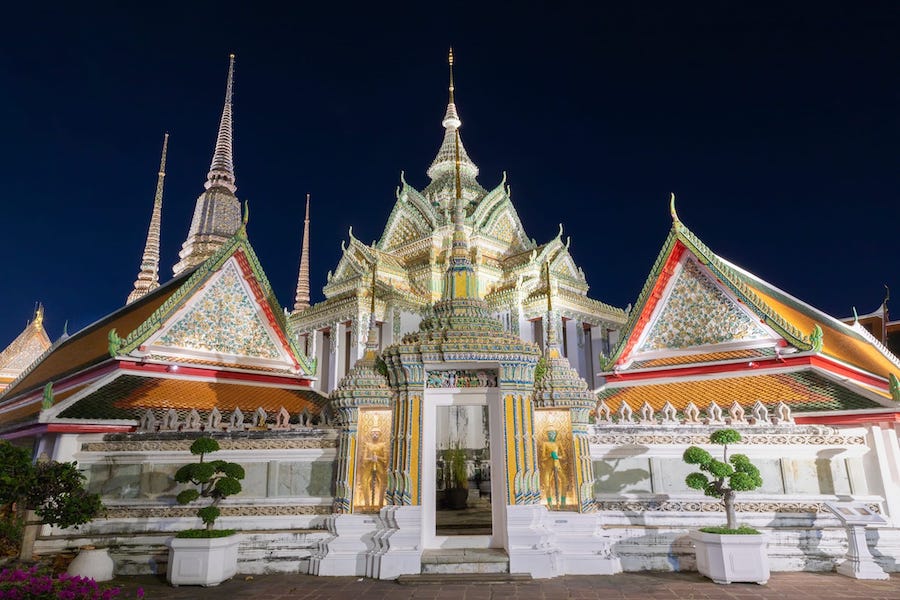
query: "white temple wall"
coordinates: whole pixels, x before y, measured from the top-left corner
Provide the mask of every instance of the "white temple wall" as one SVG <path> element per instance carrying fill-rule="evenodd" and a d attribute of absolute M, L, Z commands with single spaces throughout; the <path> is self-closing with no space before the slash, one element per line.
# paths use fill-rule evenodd
<path fill-rule="evenodd" d="M 844 559 L 847 549 L 846 533 L 839 520 L 824 507 L 825 501 L 858 501 L 889 519 L 892 498 L 880 481 L 894 457 L 889 448 L 898 442 L 895 428 L 839 428 L 804 426 L 779 427 L 738 425 L 746 443 L 729 446 L 729 453 L 745 453 L 760 470 L 764 485 L 757 490 L 737 494 L 738 521 L 765 532 L 769 540 L 768 554 L 771 570 L 831 570 Z M 696 469 L 680 460 L 688 445 L 701 445 L 720 458 L 722 448 L 704 443 L 710 431 L 724 426 L 600 425 L 591 429 L 591 449 L 595 478 L 595 497 L 601 512 L 604 531 L 614 541 L 612 549 L 621 558 L 624 571 L 696 569 L 688 531 L 701 527 L 723 525 L 726 517 L 719 501 L 688 488 L 683 479 Z M 890 524 L 868 530 L 870 548 L 881 566 L 888 571 L 900 571 L 900 529 Z M 900 479 L 891 474 L 888 486 L 895 486 Z"/>
<path fill-rule="evenodd" d="M 67 434 L 57 447 L 56 460 L 75 460 L 87 479 L 87 490 L 100 494 L 105 507 L 105 518 L 98 518 L 81 527 L 62 530 L 44 526 L 35 548 L 37 554 L 51 554 L 88 544 L 109 546 L 119 574 L 164 573 L 168 555 L 166 541 L 177 531 L 203 526 L 195 511 L 206 504 L 202 501 L 186 506 L 178 505 L 174 498 L 185 486 L 174 481 L 174 473 L 181 465 L 197 461 L 188 449 L 198 433 L 160 432 L 108 436 Z M 237 529 L 243 536 L 239 553 L 239 573 L 306 572 L 310 552 L 327 533 L 324 529 L 325 516 L 331 513 L 333 476 L 337 439 L 336 429 L 296 429 L 292 431 L 244 431 L 217 437 L 223 447 L 213 458 L 242 464 L 246 473 L 241 493 L 221 501 L 222 516 L 216 520 L 216 529 Z"/>

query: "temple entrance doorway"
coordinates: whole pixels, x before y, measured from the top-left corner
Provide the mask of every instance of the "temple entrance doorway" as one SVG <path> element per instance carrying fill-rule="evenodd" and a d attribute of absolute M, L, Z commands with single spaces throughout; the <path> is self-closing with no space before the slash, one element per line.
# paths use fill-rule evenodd
<path fill-rule="evenodd" d="M 436 485 L 435 506 L 436 514 L 436 536 L 479 535 L 490 536 L 492 532 L 489 417 L 487 404 L 464 404 L 436 407 Z"/>
<path fill-rule="evenodd" d="M 423 548 L 488 548 L 503 547 L 503 533 L 505 529 L 505 464 L 503 460 L 500 397 L 495 374 L 487 379 L 488 386 L 467 386 L 459 381 L 440 387 L 429 381 L 423 404 L 422 473 Z M 440 374 L 464 374 L 472 371 L 441 371 Z M 484 377 L 471 383 L 484 383 Z"/>

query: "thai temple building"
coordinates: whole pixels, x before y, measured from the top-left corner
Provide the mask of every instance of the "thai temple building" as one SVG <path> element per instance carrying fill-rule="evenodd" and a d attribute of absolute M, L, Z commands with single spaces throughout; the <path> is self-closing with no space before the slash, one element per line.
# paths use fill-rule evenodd
<path fill-rule="evenodd" d="M 538 578 L 644 570 L 693 570 L 696 566 L 688 531 L 725 520 L 719 502 L 687 487 L 682 453 L 690 445 L 705 445 L 711 431 L 728 426 L 744 436 L 736 448 L 761 468 L 763 486 L 738 496 L 738 520 L 766 532 L 771 570 L 833 570 L 847 555 L 848 533 L 826 503 L 852 501 L 883 520 L 864 539 L 880 569 L 897 572 L 900 551 L 900 362 L 860 322 L 842 323 L 717 255 L 683 224 L 670 200 L 672 228 L 633 307 L 627 312 L 593 300 L 561 234 L 540 246 L 526 236 L 503 181 L 490 192 L 477 183 L 478 170 L 462 144 L 452 76 L 442 144 L 422 192 L 403 182 L 381 239 L 370 247 L 351 236 L 318 304 L 310 304 L 309 198 L 306 207 L 298 286 L 291 312 L 280 306 L 250 243 L 252 224 L 238 202 L 233 147 L 233 55 L 213 159 L 172 279 L 159 282 L 161 216 L 168 136 L 164 142 L 149 230 L 135 285 L 124 307 L 51 345 L 42 327 L 42 311 L 0 358 L 9 383 L 0 394 L 0 436 L 57 460 L 76 461 L 107 508 L 103 515 L 77 530 L 43 528 L 34 548 L 44 555 L 90 543 L 108 546 L 121 575 L 167 571 L 167 542 L 176 531 L 199 526 L 194 507 L 176 504 L 175 470 L 194 459 L 187 449 L 198 436 L 215 436 L 222 448 L 218 457 L 244 466 L 243 491 L 222 501 L 217 526 L 240 531 L 238 573 L 292 572 L 394 579 L 436 573 L 498 572 Z"/>
<path fill-rule="evenodd" d="M 343 255 L 323 289 L 325 301 L 309 306 L 308 262 L 301 265 L 296 302 L 289 321 L 293 333 L 320 365 L 317 389 L 330 392 L 364 354 L 369 320 L 368 303 L 361 293 L 377 264 L 375 315 L 380 350 L 400 341 L 403 335 L 417 329 L 421 321 L 429 316 L 432 305 L 442 297 L 444 275 L 452 259 L 453 214 L 456 190 L 463 197 L 463 225 L 469 240 L 469 252 L 475 275 L 475 292 L 505 329 L 543 348 L 548 325 L 544 308 L 549 284 L 544 273 L 547 262 L 556 287 L 561 350 L 581 376 L 592 382 L 602 354 L 608 354 L 626 318 L 624 311 L 589 297 L 585 274 L 574 262 L 561 224 L 556 238 L 540 245 L 528 237 L 511 200 L 505 177 L 489 191 L 478 182 L 479 169 L 470 157 L 460 138 L 461 121 L 455 99 L 451 50 L 449 100 L 443 121 L 444 138 L 427 174 L 431 182 L 419 192 L 401 175 L 396 201 L 380 239 L 370 247 L 354 237 L 351 227 L 348 242 L 342 242 Z"/>
<path fill-rule="evenodd" d="M 40 357 L 52 344 L 43 326 L 44 312 L 43 306 L 38 305 L 33 318 L 26 325 L 24 330 L 5 348 L 0 353 L 0 393 L 8 386 L 23 370 Z"/>

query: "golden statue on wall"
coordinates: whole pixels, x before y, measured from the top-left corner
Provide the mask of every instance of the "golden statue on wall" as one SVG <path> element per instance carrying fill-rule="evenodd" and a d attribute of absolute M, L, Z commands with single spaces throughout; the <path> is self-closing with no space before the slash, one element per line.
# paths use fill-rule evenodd
<path fill-rule="evenodd" d="M 360 411 L 358 432 L 357 457 L 354 497 L 354 511 L 359 512 L 376 512 L 383 506 L 387 482 L 388 450 L 389 437 L 383 428 L 389 416 L 389 411 Z"/>
<path fill-rule="evenodd" d="M 538 436 L 538 463 L 542 501 L 545 500 L 549 508 L 557 510 L 571 509 L 578 504 L 575 495 L 572 457 L 571 426 L 567 411 L 535 411 L 535 425 Z"/>
<path fill-rule="evenodd" d="M 561 507 L 566 504 L 567 480 L 563 460 L 568 458 L 558 442 L 558 434 L 556 430 L 551 429 L 546 431 L 546 439 L 542 442 L 539 466 L 541 477 L 541 490 L 547 497 L 548 505 Z"/>

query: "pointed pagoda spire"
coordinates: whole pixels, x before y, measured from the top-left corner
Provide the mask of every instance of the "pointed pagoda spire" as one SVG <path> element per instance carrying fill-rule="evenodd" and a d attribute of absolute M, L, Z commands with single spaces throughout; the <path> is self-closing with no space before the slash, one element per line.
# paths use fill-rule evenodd
<path fill-rule="evenodd" d="M 304 310 L 310 306 L 310 286 L 309 263 L 309 216 L 310 194 L 306 194 L 306 205 L 303 234 L 298 281 L 296 291 L 294 309 L 295 313 Z"/>
<path fill-rule="evenodd" d="M 478 167 L 472 162 L 460 140 L 458 131 L 461 125 L 455 102 L 455 87 L 453 75 L 454 54 L 451 47 L 449 55 L 449 101 L 442 124 L 445 130 L 444 139 L 435 159 L 427 172 L 432 181 L 431 187 L 440 180 L 454 176 L 456 157 L 458 153 L 460 160 L 460 170 L 467 187 L 477 187 L 480 191 L 480 186 L 474 181 L 479 172 Z"/>
<path fill-rule="evenodd" d="M 457 132 L 455 132 L 454 149 L 454 196 L 452 208 L 453 229 L 451 259 L 445 277 L 444 285 L 443 300 L 468 299 L 477 299 L 477 282 L 469 254 L 469 242 L 468 235 L 464 222 L 465 216 L 464 201 L 462 195 L 461 170 L 461 146 Z"/>
<path fill-rule="evenodd" d="M 205 185 L 206 190 L 216 186 L 224 187 L 233 193 L 237 190 L 233 161 L 233 130 L 232 107 L 234 63 L 235 55 L 231 53 L 229 64 L 224 105 L 217 136 L 215 148 L 207 181 Z"/>
<path fill-rule="evenodd" d="M 126 302 L 127 305 L 159 287 L 160 236 L 161 230 L 161 210 L 162 206 L 168 141 L 170 135 L 165 132 L 162 150 L 160 164 L 152 214 L 140 268 L 133 290 L 129 295 Z"/>
<path fill-rule="evenodd" d="M 233 161 L 233 127 L 232 104 L 234 67 L 235 55 L 230 55 L 225 97 L 225 101 L 210 169 L 205 186 L 205 192 L 197 199 L 189 233 L 179 253 L 180 261 L 172 268 L 175 276 L 202 263 L 211 256 L 238 231 L 241 225 L 241 212 L 240 203 L 235 194 L 236 189 Z"/>

